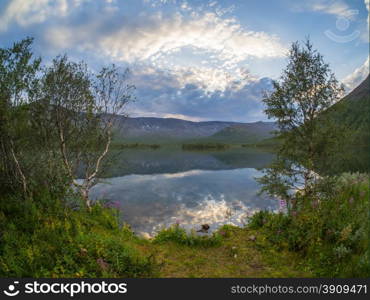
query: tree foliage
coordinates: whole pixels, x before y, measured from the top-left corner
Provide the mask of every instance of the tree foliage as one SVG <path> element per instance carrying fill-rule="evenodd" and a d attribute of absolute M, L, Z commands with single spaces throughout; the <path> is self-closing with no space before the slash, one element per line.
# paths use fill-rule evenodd
<path fill-rule="evenodd" d="M 62 195 L 74 186 L 80 193 L 86 204 L 90 208 L 89 191 L 101 174 L 111 143 L 118 115 L 123 115 L 126 104 L 132 99 L 133 86 L 127 83 L 128 70 L 121 70 L 115 66 L 105 67 L 98 73 L 92 73 L 84 62 L 74 63 L 65 56 L 57 56 L 48 67 L 40 67 L 41 59 L 32 60 L 32 53 L 30 49 L 33 39 L 26 39 L 7 49 L 0 49 L 0 101 L 0 134 L 2 183 L 17 190 L 21 186 L 25 196 L 41 186 Z"/>
<path fill-rule="evenodd" d="M 311 42 L 307 39 L 302 45 L 298 42 L 293 43 L 289 52 L 287 66 L 279 80 L 273 82 L 273 91 L 265 93 L 263 101 L 266 106 L 265 113 L 277 122 L 282 141 L 276 160 L 270 167 L 264 170 L 265 174 L 259 181 L 263 184 L 263 190 L 271 195 L 276 195 L 288 200 L 292 200 L 292 191 L 297 190 L 306 193 L 310 193 L 318 175 L 315 173 L 317 160 L 326 155 L 335 148 L 339 139 L 339 133 L 338 126 L 327 117 L 322 117 L 322 113 L 333 104 L 340 99 L 343 93 L 343 88 L 338 82 L 320 53 L 313 49 Z"/>
<path fill-rule="evenodd" d="M 27 177 L 32 169 L 31 164 L 26 165 L 21 159 L 30 146 L 27 137 L 27 127 L 28 123 L 27 112 L 27 105 L 34 100 L 37 88 L 37 73 L 40 69 L 41 58 L 34 59 L 30 47 L 33 40 L 29 37 L 8 48 L 0 49 L 0 149 L 1 153 L 0 158 L 0 177 L 2 190 L 8 189 L 15 190 L 22 189 L 23 193 L 27 193 L 28 187 Z"/>

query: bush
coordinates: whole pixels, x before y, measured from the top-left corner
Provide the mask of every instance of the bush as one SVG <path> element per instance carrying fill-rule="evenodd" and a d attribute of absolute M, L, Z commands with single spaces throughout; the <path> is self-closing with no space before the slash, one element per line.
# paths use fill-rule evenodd
<path fill-rule="evenodd" d="M 222 237 L 218 233 L 214 233 L 210 236 L 198 235 L 193 231 L 189 234 L 182 228 L 177 224 L 169 228 L 161 230 L 156 236 L 154 240 L 155 243 L 172 242 L 182 245 L 188 246 L 205 247 L 210 247 L 220 245 L 222 241 Z"/>
<path fill-rule="evenodd" d="M 370 273 L 369 246 L 369 180 L 367 175 L 361 174 L 343 174 L 342 176 L 331 178 L 324 178 L 317 184 L 315 193 L 311 196 L 297 196 L 297 210 L 285 215 L 281 213 L 261 212 L 255 214 L 249 221 L 248 227 L 255 229 L 259 228 L 266 233 L 271 244 L 278 248 L 284 248 L 297 252 L 307 260 L 316 276 L 339 277 L 368 277 Z"/>
<path fill-rule="evenodd" d="M 29 200 L 21 205 L 12 201 L 1 201 L 0 218 L 1 232 L 0 255 L 0 277 L 150 277 L 155 276 L 158 270 L 158 265 L 152 255 L 142 256 L 135 247 L 136 238 L 128 227 L 120 226 L 112 209 L 104 208 L 98 204 L 94 205 L 91 212 L 80 210 L 72 210 L 68 207 L 64 207 L 55 200 L 49 202 L 50 206 L 45 208 L 33 201 Z"/>

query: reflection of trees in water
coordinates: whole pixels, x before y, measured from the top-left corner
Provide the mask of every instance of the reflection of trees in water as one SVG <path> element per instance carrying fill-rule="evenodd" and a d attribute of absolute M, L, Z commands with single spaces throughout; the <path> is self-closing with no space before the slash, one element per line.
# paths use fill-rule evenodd
<path fill-rule="evenodd" d="M 318 162 L 318 172 L 322 175 L 334 175 L 339 174 L 345 172 L 359 172 L 364 173 L 369 172 L 370 161 L 369 152 L 369 147 L 359 147 L 348 145 L 342 149 L 338 149 L 338 151 L 329 155 Z"/>
<path fill-rule="evenodd" d="M 274 154 L 268 152 L 264 152 L 257 149 L 231 149 L 224 151 L 210 151 L 194 152 L 182 151 L 178 149 L 167 149 L 163 148 L 155 151 L 148 150 L 130 149 L 122 151 L 119 155 L 116 155 L 116 159 L 114 164 L 112 164 L 105 177 L 115 177 L 130 174 L 150 174 L 173 173 L 183 172 L 194 169 L 205 170 L 224 170 L 240 168 L 261 168 L 272 161 Z"/>

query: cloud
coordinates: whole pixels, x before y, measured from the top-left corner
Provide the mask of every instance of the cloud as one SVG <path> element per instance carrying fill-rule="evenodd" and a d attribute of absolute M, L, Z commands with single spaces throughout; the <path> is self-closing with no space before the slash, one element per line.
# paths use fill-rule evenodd
<path fill-rule="evenodd" d="M 271 81 L 267 78 L 258 79 L 254 77 L 237 83 L 237 87 L 235 87 L 235 83 L 231 81 L 223 90 L 209 90 L 203 88 L 196 80 L 192 81 L 190 77 L 184 81 L 182 72 L 165 72 L 151 68 L 144 68 L 139 71 L 133 70 L 132 82 L 137 86 L 137 101 L 128 105 L 128 112 L 130 116 L 172 117 L 195 121 L 220 120 L 252 122 L 266 119 L 261 101 L 262 90 L 271 89 Z M 189 69 L 189 73 L 194 72 Z"/>
<path fill-rule="evenodd" d="M 92 1 L 85 5 L 89 0 L 13 0 L 5 5 L 0 21 L 0 30 L 7 31 L 9 35 L 27 30 L 36 37 L 41 51 L 46 57 L 65 52 L 75 60 L 81 57 L 95 68 L 108 62 L 113 62 L 125 66 L 129 66 L 133 74 L 132 81 L 137 87 L 137 100 L 131 107 L 131 115 L 173 117 L 196 121 L 205 120 L 215 120 L 256 121 L 264 117 L 260 100 L 260 89 L 266 85 L 245 68 L 251 59 L 261 59 L 282 58 L 286 52 L 285 46 L 277 36 L 261 31 L 256 31 L 241 25 L 232 15 L 234 7 L 222 7 L 215 1 L 196 7 L 189 1 L 152 1 L 148 0 L 123 2 L 112 0 Z"/>
<path fill-rule="evenodd" d="M 47 0 L 11 0 L 6 7 L 3 14 L 0 15 L 0 31 L 6 31 L 11 23 L 14 22 L 23 27 L 33 24 L 41 23 L 45 21 L 50 18 L 58 18 L 67 16 L 71 11 L 74 8 L 80 5 L 84 0 L 57 0 L 53 1 Z"/>
<path fill-rule="evenodd" d="M 368 16 L 367 21 L 369 27 L 370 20 L 370 16 L 369 11 L 370 13 L 369 9 L 370 11 L 370 0 L 364 0 L 364 3 L 368 12 Z"/>
<path fill-rule="evenodd" d="M 162 65 L 166 65 L 166 56 L 187 47 L 199 53 L 213 54 L 216 60 L 233 65 L 251 57 L 263 58 L 268 57 L 282 57 L 286 50 L 277 37 L 263 32 L 257 32 L 244 29 L 234 18 L 222 18 L 214 12 L 202 12 L 192 11 L 188 13 L 180 11 L 173 14 L 166 15 L 160 11 L 152 14 L 142 12 L 137 15 L 130 14 L 122 17 L 122 22 L 116 27 L 107 32 L 104 18 L 77 26 L 53 26 L 46 31 L 45 38 L 56 47 L 66 49 L 78 44 L 84 50 L 98 51 L 116 60 L 130 62 L 150 60 Z"/>
<path fill-rule="evenodd" d="M 357 87 L 369 74 L 369 57 L 368 57 L 364 64 L 358 68 L 354 70 L 354 72 L 350 74 L 346 77 L 342 81 L 346 88 L 350 91 Z"/>
<path fill-rule="evenodd" d="M 312 0 L 304 3 L 299 2 L 299 4 L 296 4 L 293 8 L 293 10 L 298 11 L 311 11 L 334 15 L 337 17 L 341 17 L 352 18 L 351 11 L 350 7 L 344 2 L 340 0 Z"/>
<path fill-rule="evenodd" d="M 282 58 L 286 52 L 286 48 L 276 36 L 265 33 L 248 30 L 242 26 L 232 17 L 223 17 L 231 9 L 222 9 L 216 5 L 208 6 L 207 10 L 191 8 L 187 2 L 182 2 L 181 8 L 166 14 L 162 10 L 151 12 L 143 10 L 125 15 L 122 11 L 107 12 L 98 18 L 92 18 L 88 21 L 77 24 L 59 24 L 48 27 L 44 34 L 45 39 L 49 45 L 59 50 L 75 49 L 82 53 L 94 53 L 101 59 L 102 55 L 113 61 L 125 62 L 132 65 L 145 64 L 155 69 L 169 70 L 176 75 L 181 86 L 187 83 L 193 83 L 208 91 L 224 90 L 232 84 L 235 88 L 239 88 L 244 79 L 251 76 L 241 65 L 249 59 Z M 159 1 L 147 2 L 158 5 Z"/>

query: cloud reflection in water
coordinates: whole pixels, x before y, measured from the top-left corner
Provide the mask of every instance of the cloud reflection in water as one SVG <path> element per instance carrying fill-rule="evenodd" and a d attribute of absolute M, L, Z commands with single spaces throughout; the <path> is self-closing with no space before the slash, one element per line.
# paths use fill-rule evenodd
<path fill-rule="evenodd" d="M 211 226 L 211 231 L 224 224 L 231 224 L 242 226 L 248 216 L 261 209 L 277 209 L 277 201 L 266 197 L 257 196 L 259 187 L 254 178 L 261 173 L 255 169 L 249 168 L 211 171 L 199 170 L 194 170 L 172 174 L 138 175 L 131 175 L 106 179 L 101 183 L 94 187 L 91 194 L 94 198 L 102 198 L 121 202 L 123 220 L 131 225 L 136 233 L 149 237 L 162 228 L 167 227 L 177 222 L 187 230 L 198 229 L 200 225 L 206 223 Z"/>

